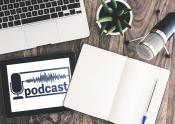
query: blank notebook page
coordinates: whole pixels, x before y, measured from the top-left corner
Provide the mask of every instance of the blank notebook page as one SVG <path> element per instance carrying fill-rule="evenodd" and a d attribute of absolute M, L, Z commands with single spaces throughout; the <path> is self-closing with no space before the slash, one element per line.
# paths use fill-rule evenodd
<path fill-rule="evenodd" d="M 113 102 L 113 107 L 112 107 L 109 120 L 118 124 L 141 124 L 143 116 L 145 113 L 148 105 L 154 88 L 158 79 L 158 76 L 159 68 L 155 66 L 136 60 L 129 58 L 128 57 L 127 63 L 124 70 L 123 75 L 121 78 L 119 87 L 118 87 L 115 98 Z"/>
<path fill-rule="evenodd" d="M 64 106 L 83 113 L 100 118 L 107 120 L 109 116 L 109 114 L 111 110 L 112 104 L 116 90 L 118 86 L 127 58 L 116 54 L 111 52 L 106 51 L 98 48 L 87 45 L 83 45 L 83 47 L 77 63 L 67 95 L 64 104 Z"/>

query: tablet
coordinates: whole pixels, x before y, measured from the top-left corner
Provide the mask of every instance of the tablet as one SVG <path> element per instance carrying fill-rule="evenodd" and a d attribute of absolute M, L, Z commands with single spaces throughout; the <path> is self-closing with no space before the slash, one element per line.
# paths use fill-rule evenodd
<path fill-rule="evenodd" d="M 26 115 L 31 115 L 43 113 L 47 113 L 67 110 L 63 106 L 63 102 L 68 89 L 73 72 L 75 64 L 75 53 L 67 53 L 65 54 L 60 54 L 49 56 L 35 57 L 25 58 L 13 60 L 9 60 L 0 62 L 0 67 L 1 79 L 3 91 L 4 102 L 6 114 L 7 117 L 21 116 Z"/>

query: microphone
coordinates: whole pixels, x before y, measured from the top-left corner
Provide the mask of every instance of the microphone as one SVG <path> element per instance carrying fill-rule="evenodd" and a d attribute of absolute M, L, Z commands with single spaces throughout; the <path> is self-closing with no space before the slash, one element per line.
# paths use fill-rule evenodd
<path fill-rule="evenodd" d="M 23 96 L 19 96 L 19 93 L 20 95 L 23 91 L 24 90 L 22 81 L 21 80 L 20 74 L 16 73 L 14 73 L 11 75 L 11 79 L 10 88 L 11 90 L 14 95 L 18 95 L 12 99 L 15 99 L 13 100 L 18 99 L 23 99 Z"/>
<path fill-rule="evenodd" d="M 155 26 L 148 35 L 146 35 L 142 41 L 136 46 L 136 49 L 137 53 L 142 59 L 149 60 L 153 59 L 161 50 L 164 47 L 168 55 L 169 53 L 165 45 L 170 37 L 174 34 L 175 30 L 175 13 L 169 13 L 166 17 Z"/>

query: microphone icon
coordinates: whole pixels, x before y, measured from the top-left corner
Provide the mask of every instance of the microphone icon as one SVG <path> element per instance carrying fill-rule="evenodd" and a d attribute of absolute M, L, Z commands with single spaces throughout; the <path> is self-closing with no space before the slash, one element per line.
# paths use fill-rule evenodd
<path fill-rule="evenodd" d="M 19 99 L 23 99 L 23 96 L 19 96 L 19 93 L 20 95 L 23 91 L 24 90 L 23 83 L 21 80 L 20 74 L 16 73 L 13 73 L 11 76 L 11 80 L 10 87 L 11 91 L 14 95 L 18 95 L 12 99 L 16 100 Z"/>

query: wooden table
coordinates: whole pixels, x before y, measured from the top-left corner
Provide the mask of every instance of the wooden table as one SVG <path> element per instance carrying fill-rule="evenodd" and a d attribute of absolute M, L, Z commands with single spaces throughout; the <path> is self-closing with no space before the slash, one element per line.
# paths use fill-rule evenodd
<path fill-rule="evenodd" d="M 85 43 L 89 44 L 124 55 L 128 56 L 132 58 L 138 59 L 138 55 L 137 57 L 134 46 L 137 44 L 135 43 L 128 45 L 124 45 L 123 41 L 132 39 L 143 36 L 149 32 L 153 26 L 169 12 L 175 12 L 175 0 L 129 0 L 127 1 L 133 9 L 134 17 L 132 27 L 133 28 L 126 32 L 124 37 L 118 36 L 100 36 L 99 30 L 95 22 L 96 11 L 100 4 L 100 0 L 86 0 L 85 3 L 91 35 L 87 38 L 80 40 L 57 44 L 53 45 L 49 45 L 43 46 L 28 50 L 7 54 L 0 56 L 0 60 L 33 56 L 38 56 L 56 53 L 69 51 L 73 51 L 79 54 L 82 45 Z M 77 112 L 71 111 L 66 112 L 40 115 L 23 117 L 13 118 L 5 118 L 3 115 L 4 111 L 4 107 L 2 103 L 2 92 L 0 92 L 0 120 L 0 124 L 111 124 L 103 120 L 98 119 Z M 173 39 L 175 42 L 175 36 L 172 37 L 167 45 L 171 53 L 171 58 L 167 59 L 164 57 L 165 53 L 164 51 L 161 51 L 159 55 L 154 59 L 148 62 L 149 63 L 163 67 L 171 70 L 171 74 L 169 83 L 167 87 L 166 91 L 160 110 L 157 120 L 157 124 L 175 124 L 175 116 L 174 112 L 175 106 L 175 57 L 175 43 L 173 43 Z M 156 14 L 156 10 L 160 10 L 160 15 Z M 0 91 L 2 91 L 2 89 L 0 85 Z"/>

